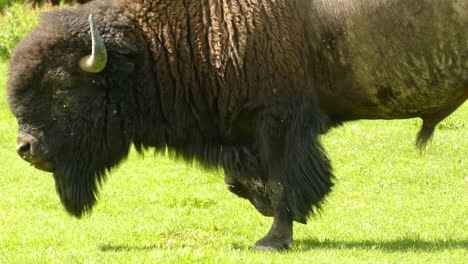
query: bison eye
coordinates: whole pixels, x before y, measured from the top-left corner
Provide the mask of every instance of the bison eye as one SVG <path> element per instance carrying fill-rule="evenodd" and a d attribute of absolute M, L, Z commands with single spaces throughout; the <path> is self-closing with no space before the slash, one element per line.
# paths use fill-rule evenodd
<path fill-rule="evenodd" d="M 48 90 L 52 90 L 54 91 L 58 90 L 62 90 L 70 88 L 72 85 L 70 75 L 69 73 L 59 68 L 60 69 L 55 69 L 47 72 L 43 77 L 41 81 L 41 87 L 42 87 Z"/>
<path fill-rule="evenodd" d="M 127 73 L 131 73 L 134 72 L 135 66 L 135 65 L 130 55 L 123 55 L 115 53 L 114 53 L 112 57 L 110 58 L 110 62 L 108 66 L 110 71 L 115 72 Z"/>
<path fill-rule="evenodd" d="M 135 63 L 129 62 L 125 62 L 127 63 L 123 63 L 119 68 L 120 70 L 124 72 L 129 73 L 133 72 L 135 67 L 134 64 Z"/>
<path fill-rule="evenodd" d="M 46 72 L 46 73 L 44 76 L 45 79 L 55 80 L 59 80 L 63 81 L 69 79 L 70 79 L 70 73 L 60 67 L 58 68 L 52 69 Z"/>

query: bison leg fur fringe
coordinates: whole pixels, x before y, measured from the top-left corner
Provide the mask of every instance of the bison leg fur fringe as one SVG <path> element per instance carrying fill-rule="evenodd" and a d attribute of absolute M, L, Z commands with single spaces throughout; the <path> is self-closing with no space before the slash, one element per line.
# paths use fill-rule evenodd
<path fill-rule="evenodd" d="M 318 136 L 325 129 L 324 118 L 314 103 L 314 99 L 309 100 L 299 100 L 294 104 L 286 104 L 276 103 L 258 113 L 256 126 L 259 161 L 259 167 L 255 174 L 251 173 L 243 177 L 241 171 L 234 172 L 232 168 L 226 169 L 225 181 L 229 190 L 239 196 L 248 199 L 261 214 L 274 217 L 273 225 L 267 235 L 255 243 L 254 250 L 271 250 L 286 249 L 292 247 L 293 221 L 306 223 L 308 216 L 313 213 L 314 209 L 318 209 L 325 196 L 331 191 L 333 175 L 330 164 L 318 140 Z"/>

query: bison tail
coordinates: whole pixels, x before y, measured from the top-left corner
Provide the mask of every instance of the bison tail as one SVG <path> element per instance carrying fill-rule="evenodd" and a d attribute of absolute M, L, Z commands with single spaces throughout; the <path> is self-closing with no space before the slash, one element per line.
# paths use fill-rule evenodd
<path fill-rule="evenodd" d="M 420 117 L 423 119 L 423 124 L 417 136 L 416 142 L 416 146 L 420 149 L 421 152 L 424 151 L 428 141 L 430 140 L 437 124 L 447 117 L 452 113 L 461 105 L 468 99 L 468 90 L 463 94 L 455 101 L 451 103 L 451 104 L 435 113 L 434 113 Z"/>
<path fill-rule="evenodd" d="M 437 124 L 437 122 L 433 122 L 432 120 L 425 119 L 424 121 L 423 119 L 423 124 L 419 132 L 418 133 L 416 140 L 416 145 L 418 149 L 419 147 L 420 152 L 423 152 L 425 149 L 429 140 L 431 139 L 434 131 Z"/>

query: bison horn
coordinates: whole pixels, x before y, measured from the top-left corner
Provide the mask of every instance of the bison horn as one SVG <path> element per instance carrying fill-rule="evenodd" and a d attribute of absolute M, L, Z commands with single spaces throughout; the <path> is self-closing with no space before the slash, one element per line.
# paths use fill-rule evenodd
<path fill-rule="evenodd" d="M 92 40 L 92 51 L 91 55 L 84 56 L 80 61 L 79 64 L 82 70 L 86 72 L 93 73 L 97 73 L 102 71 L 106 67 L 107 59 L 107 53 L 105 45 L 96 26 L 94 21 L 92 13 L 89 17 L 90 28 Z"/>

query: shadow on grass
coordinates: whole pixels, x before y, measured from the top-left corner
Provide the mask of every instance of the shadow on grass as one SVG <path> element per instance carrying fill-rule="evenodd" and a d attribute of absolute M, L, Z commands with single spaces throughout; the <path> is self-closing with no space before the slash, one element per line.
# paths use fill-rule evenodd
<path fill-rule="evenodd" d="M 164 250 L 171 250 L 185 248 L 195 249 L 199 249 L 203 247 L 202 243 L 198 246 L 194 245 L 167 245 L 163 244 L 141 245 L 117 245 L 105 244 L 99 246 L 100 251 L 105 252 L 120 252 L 141 251 Z M 232 245 L 228 245 L 228 249 L 235 251 L 241 251 L 248 250 L 251 248 L 238 244 L 234 244 Z"/>
<path fill-rule="evenodd" d="M 393 252 L 398 251 L 402 252 L 413 251 L 426 251 L 428 252 L 441 251 L 449 249 L 468 249 L 468 240 L 443 240 L 427 241 L 419 239 L 404 239 L 389 241 L 374 241 L 370 240 L 356 241 L 338 241 L 328 240 L 322 241 L 311 239 L 306 239 L 304 240 L 296 240 L 293 250 L 298 252 L 303 251 L 325 249 L 336 249 L 340 250 L 353 249 L 376 250 L 387 252 Z M 196 246 L 155 244 L 149 245 L 116 245 L 107 244 L 99 246 L 99 249 L 104 252 L 116 252 L 139 251 L 164 250 L 169 250 L 189 247 L 194 249 L 197 248 Z M 237 251 L 249 250 L 251 248 L 235 244 L 229 246 L 229 249 Z"/>
<path fill-rule="evenodd" d="M 305 250 L 328 249 L 361 249 L 387 251 L 385 252 L 398 251 L 402 252 L 411 251 L 426 251 L 431 252 L 436 251 L 440 251 L 459 248 L 468 249 L 468 240 L 440 240 L 428 241 L 420 239 L 401 239 L 389 241 L 374 241 L 370 240 L 356 241 L 339 241 L 329 240 L 321 241 L 313 239 L 307 239 L 303 240 L 295 240 L 295 247 Z"/>
<path fill-rule="evenodd" d="M 100 244 L 99 249 L 104 252 L 117 252 L 138 251 L 147 251 L 165 249 L 172 249 L 176 247 L 161 244 L 145 245 L 118 245 L 104 244 L 106 245 L 101 245 Z M 185 246 L 180 246 L 181 248 Z"/>

